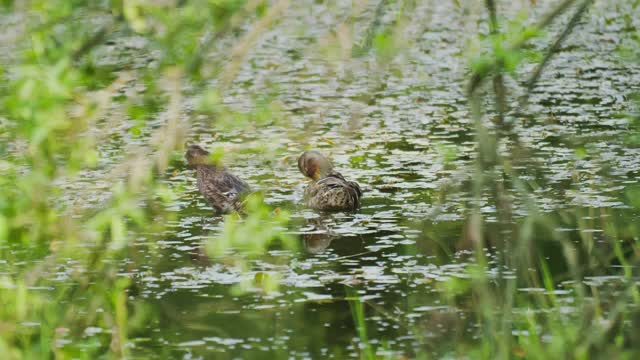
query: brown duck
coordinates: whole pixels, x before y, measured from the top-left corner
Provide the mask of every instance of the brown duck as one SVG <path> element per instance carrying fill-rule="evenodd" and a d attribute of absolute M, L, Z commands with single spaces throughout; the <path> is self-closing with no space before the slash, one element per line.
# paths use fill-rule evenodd
<path fill-rule="evenodd" d="M 345 211 L 354 210 L 360 207 L 360 199 L 362 195 L 361 189 L 357 183 L 352 181 L 348 181 L 338 172 L 333 170 L 333 167 L 329 160 L 319 153 L 315 151 L 306 151 L 298 158 L 298 167 L 302 174 L 314 181 L 306 187 L 304 194 L 305 204 L 309 207 L 317 210 L 328 211 Z"/>
<path fill-rule="evenodd" d="M 189 166 L 196 169 L 197 177 L 197 184 L 199 190 L 209 205 L 212 206 L 217 213 L 227 213 L 233 211 L 239 211 L 241 208 L 241 195 L 249 191 L 250 189 L 247 183 L 231 173 L 225 168 L 211 163 L 209 159 L 209 152 L 197 145 L 190 145 L 187 150 L 185 156 Z"/>

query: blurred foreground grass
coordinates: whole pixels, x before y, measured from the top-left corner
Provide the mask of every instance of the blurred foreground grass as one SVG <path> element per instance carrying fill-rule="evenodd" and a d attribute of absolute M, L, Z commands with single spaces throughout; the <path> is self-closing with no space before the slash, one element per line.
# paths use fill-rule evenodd
<path fill-rule="evenodd" d="M 255 129 L 256 124 L 287 123 L 279 103 L 268 94 L 256 99 L 252 113 L 238 113 L 224 106 L 221 100 L 261 32 L 275 23 L 291 3 L 287 1 L 186 0 L 182 1 L 43 1 L 3 1 L 4 11 L 19 19 L 20 25 L 12 28 L 12 53 L 2 65 L 0 124 L 0 262 L 10 270 L 0 276 L 0 352 L 8 358 L 89 358 L 99 355 L 129 357 L 131 340 L 155 316 L 144 304 L 129 300 L 128 294 L 136 290 L 130 279 L 118 275 L 118 260 L 126 256 L 131 239 L 142 237 L 155 239 L 178 214 L 167 210 L 167 205 L 182 194 L 161 182 L 171 163 L 179 161 L 191 118 L 204 115 L 221 127 Z M 536 86 L 537 76 L 592 2 L 588 1 L 563 1 L 536 23 L 525 17 L 503 19 L 494 1 L 486 1 L 486 31 L 470 45 L 468 102 L 473 113 L 477 148 L 475 167 L 468 169 L 473 180 L 460 189 L 472 195 L 461 236 L 470 245 L 476 262 L 468 271 L 467 278 L 444 282 L 441 303 L 468 309 L 483 336 L 475 341 L 459 343 L 457 338 L 435 344 L 422 337 L 424 329 L 412 329 L 425 351 L 444 346 L 473 358 L 586 358 L 602 356 L 635 358 L 639 353 L 640 297 L 637 284 L 640 188 L 636 183 L 625 189 L 622 208 L 587 209 L 579 207 L 543 214 L 529 199 L 537 184 L 520 173 L 527 153 L 512 125 L 526 109 L 526 99 L 511 99 L 504 78 L 514 77 L 523 62 L 540 64 L 525 82 L 530 91 Z M 249 266 L 244 257 L 234 257 L 235 251 L 261 256 L 275 243 L 292 251 L 298 247 L 296 239 L 286 231 L 290 220 L 286 210 L 270 209 L 258 195 L 249 200 L 246 216 L 227 216 L 222 232 L 207 243 L 209 256 L 224 258 L 243 271 Z M 380 72 L 406 46 L 400 34 L 414 1 L 382 1 L 375 7 L 397 6 L 396 18 L 382 26 L 377 10 L 362 43 L 353 40 L 346 24 L 318 44 L 319 50 L 336 63 L 373 51 Z M 122 163 L 107 172 L 112 192 L 98 207 L 68 202 L 61 184 L 78 180 L 84 171 L 102 167 L 98 150 L 112 128 L 119 126 L 119 115 L 134 121 L 127 131 L 139 140 Z M 614 273 L 627 279 L 613 301 L 601 302 L 582 281 L 586 275 Z M 374 359 L 377 346 L 369 343 L 365 320 L 366 312 L 356 293 L 347 291 L 355 325 L 362 342 L 361 357 Z M 129 61 L 104 66 L 105 44 L 128 35 L 145 39 L 144 49 L 112 48 Z M 528 45 L 561 18 L 566 24 L 544 53 L 533 51 Z M 560 282 L 571 281 L 576 311 L 568 318 L 554 296 Z M 47 284 L 43 276 L 69 266 L 69 279 L 50 292 L 33 291 Z M 253 280 L 267 292 L 277 289 L 277 280 L 260 273 Z M 481 198 L 497 208 L 497 221 L 487 221 L 480 210 Z M 517 218 L 511 211 L 514 200 L 529 203 L 527 216 Z M 226 45 L 227 59 L 207 58 L 212 46 Z M 184 110 L 185 96 L 201 99 L 192 113 Z M 486 249 L 499 253 L 500 264 L 488 264 Z M 516 289 L 525 287 L 546 288 L 545 292 L 522 294 Z M 605 232 L 597 243 L 587 230 L 596 227 Z M 83 336 L 92 328 L 112 329 L 97 336 Z M 497 267 L 506 271 L 490 278 L 486 272 Z M 112 112 L 115 104 L 124 105 L 126 115 Z M 456 149 L 442 149 L 443 157 L 452 157 Z M 560 268 L 550 268 L 549 251 L 555 259 Z M 555 231 L 559 227 L 577 229 L 569 234 Z M 265 151 L 259 144 L 243 151 Z M 125 90 L 133 86 L 141 90 L 133 95 Z M 536 172 L 536 164 L 525 164 L 529 172 Z M 282 156 L 285 148 L 265 156 Z M 354 18 L 358 9 L 365 1 L 354 3 Z M 629 147 L 638 135 L 633 127 Z M 537 311 L 515 312 L 526 307 Z M 535 115 L 527 114 L 528 121 L 535 121 Z"/>

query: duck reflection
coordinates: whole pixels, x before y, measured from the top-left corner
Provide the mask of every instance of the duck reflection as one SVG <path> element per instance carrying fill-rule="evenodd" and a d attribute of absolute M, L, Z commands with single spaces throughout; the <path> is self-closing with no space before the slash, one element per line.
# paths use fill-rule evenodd
<path fill-rule="evenodd" d="M 332 241 L 338 237 L 331 229 L 333 222 L 332 218 L 329 216 L 321 216 L 313 218 L 305 219 L 305 227 L 301 229 L 302 237 L 305 251 L 310 254 L 319 254 L 324 252 L 330 245 Z"/>

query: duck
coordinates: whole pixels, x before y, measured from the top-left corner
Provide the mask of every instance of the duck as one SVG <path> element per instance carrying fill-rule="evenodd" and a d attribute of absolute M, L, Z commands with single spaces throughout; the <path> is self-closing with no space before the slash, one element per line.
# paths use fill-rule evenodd
<path fill-rule="evenodd" d="M 358 209 L 361 204 L 362 191 L 358 183 L 346 180 L 343 175 L 333 169 L 333 166 L 327 158 L 317 151 L 305 151 L 298 159 L 298 168 L 303 175 L 313 180 L 304 191 L 304 201 L 306 206 L 313 209 L 323 211 L 352 211 Z"/>
<path fill-rule="evenodd" d="M 250 191 L 249 185 L 244 181 L 235 175 L 228 171 L 225 167 L 214 164 L 210 161 L 210 153 L 198 145 L 189 145 L 185 154 L 185 157 L 190 167 L 196 170 L 197 184 L 199 190 L 207 203 L 219 214 L 223 213 L 238 212 L 242 210 L 242 204 L 241 200 L 242 196 Z"/>

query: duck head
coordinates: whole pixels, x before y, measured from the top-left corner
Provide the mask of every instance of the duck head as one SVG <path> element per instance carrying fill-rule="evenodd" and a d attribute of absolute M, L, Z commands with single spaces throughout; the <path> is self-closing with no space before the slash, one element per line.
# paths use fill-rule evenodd
<path fill-rule="evenodd" d="M 328 159 L 318 152 L 314 151 L 305 151 L 298 159 L 298 167 L 302 174 L 314 180 L 318 180 L 325 177 L 330 174 L 333 169 L 332 165 Z"/>
<path fill-rule="evenodd" d="M 209 163 L 209 152 L 205 150 L 201 147 L 197 145 L 189 145 L 186 152 L 185 157 L 190 167 L 194 167 L 200 165 L 204 165 Z"/>

